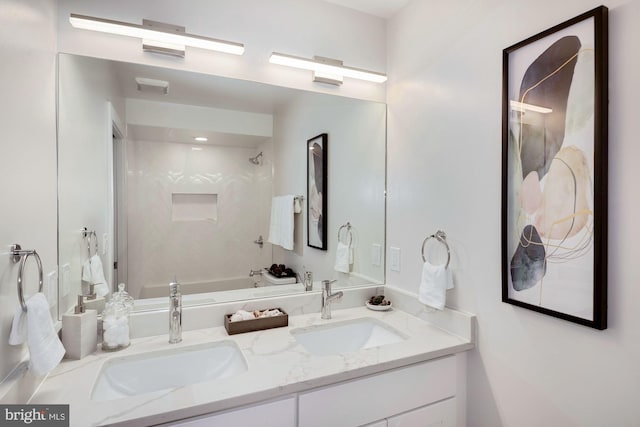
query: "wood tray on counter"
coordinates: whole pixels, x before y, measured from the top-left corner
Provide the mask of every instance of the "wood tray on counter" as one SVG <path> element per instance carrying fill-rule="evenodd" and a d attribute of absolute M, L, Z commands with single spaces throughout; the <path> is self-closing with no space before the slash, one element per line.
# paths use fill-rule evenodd
<path fill-rule="evenodd" d="M 276 316 L 252 319 L 248 320 L 232 321 L 230 319 L 233 314 L 225 314 L 224 325 L 229 335 L 237 334 L 268 329 L 288 326 L 288 315 L 282 308 L 276 308 L 284 314 Z"/>

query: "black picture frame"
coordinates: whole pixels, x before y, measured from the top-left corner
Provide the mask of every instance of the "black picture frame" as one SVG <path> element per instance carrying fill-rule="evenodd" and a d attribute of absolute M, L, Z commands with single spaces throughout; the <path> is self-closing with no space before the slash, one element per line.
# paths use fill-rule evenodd
<path fill-rule="evenodd" d="M 502 145 L 502 208 L 501 221 L 502 301 L 517 306 L 601 330 L 607 329 L 607 225 L 608 151 L 608 8 L 600 6 L 507 48 L 503 52 Z"/>
<path fill-rule="evenodd" d="M 327 187 L 327 171 L 328 153 L 327 149 L 328 141 L 328 133 L 323 133 L 308 140 L 307 141 L 307 246 L 323 250 L 327 250 Z"/>

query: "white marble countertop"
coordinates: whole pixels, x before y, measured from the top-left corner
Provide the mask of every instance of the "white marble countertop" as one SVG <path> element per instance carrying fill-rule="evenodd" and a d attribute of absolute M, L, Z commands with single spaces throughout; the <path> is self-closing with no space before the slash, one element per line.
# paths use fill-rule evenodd
<path fill-rule="evenodd" d="M 334 310 L 332 320 L 322 320 L 319 313 L 289 316 L 289 326 L 280 328 L 229 336 L 223 326 L 184 332 L 182 343 L 169 345 L 167 335 L 135 339 L 129 348 L 115 353 L 97 352 L 78 361 L 64 360 L 46 379 L 31 400 L 31 404 L 70 404 L 70 426 L 122 425 L 131 426 L 145 426 L 167 422 L 249 404 L 338 382 L 452 354 L 473 348 L 472 341 L 445 331 L 425 321 L 397 309 L 384 312 L 371 311 L 363 307 Z M 234 340 L 243 353 L 248 365 L 248 371 L 231 378 L 199 383 L 171 390 L 106 401 L 93 401 L 90 397 L 93 385 L 103 363 L 110 358 L 193 345 L 222 340 Z M 377 318 L 408 337 L 405 341 L 351 353 L 329 356 L 313 356 L 297 343 L 289 331 L 294 328 L 354 319 L 364 317 Z"/>

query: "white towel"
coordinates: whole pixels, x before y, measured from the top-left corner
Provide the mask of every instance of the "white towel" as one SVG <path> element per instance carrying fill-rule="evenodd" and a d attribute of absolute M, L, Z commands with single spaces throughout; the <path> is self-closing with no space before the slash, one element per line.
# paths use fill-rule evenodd
<path fill-rule="evenodd" d="M 30 354 L 30 371 L 39 376 L 44 376 L 53 370 L 59 363 L 65 354 L 65 350 L 54 328 L 46 298 L 43 293 L 38 293 L 26 300 L 27 313 L 19 306 L 14 317 L 9 339 L 9 345 L 19 345 L 27 342 Z"/>
<path fill-rule="evenodd" d="M 109 289 L 104 274 L 102 263 L 100 257 L 96 254 L 84 262 L 82 272 L 82 280 L 91 284 L 94 284 L 94 291 L 99 298 L 105 296 L 109 293 Z"/>
<path fill-rule="evenodd" d="M 335 270 L 341 272 L 346 273 L 350 273 L 350 265 L 353 261 L 352 252 L 350 247 L 339 241 L 337 247 L 336 251 Z"/>
<path fill-rule="evenodd" d="M 286 195 L 284 196 L 277 196 L 272 198 L 270 225 L 268 242 L 278 245 L 288 250 L 293 250 L 294 246 L 294 195 Z"/>
<path fill-rule="evenodd" d="M 423 265 L 421 281 L 418 294 L 418 298 L 420 302 L 440 310 L 444 308 L 446 300 L 446 290 L 453 288 L 453 283 L 451 271 L 443 265 L 434 266 L 426 262 Z"/>

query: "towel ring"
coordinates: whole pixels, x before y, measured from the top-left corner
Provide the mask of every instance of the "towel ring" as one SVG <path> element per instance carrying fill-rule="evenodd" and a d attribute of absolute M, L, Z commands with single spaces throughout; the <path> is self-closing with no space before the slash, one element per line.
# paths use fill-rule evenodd
<path fill-rule="evenodd" d="M 351 230 L 352 227 L 349 221 L 347 223 L 341 226 L 338 230 L 338 241 L 341 242 L 341 234 L 342 230 L 346 228 L 346 233 L 349 238 L 347 246 L 350 247 L 353 240 L 353 236 Z"/>
<path fill-rule="evenodd" d="M 85 226 L 82 232 L 83 233 L 83 237 L 87 239 L 87 246 L 88 256 L 89 260 L 92 256 L 91 249 L 91 244 L 92 236 L 94 239 L 94 251 L 96 256 L 98 253 L 98 240 L 97 235 L 95 231 L 88 231 L 86 227 Z"/>
<path fill-rule="evenodd" d="M 446 234 L 444 231 L 438 230 L 436 233 L 425 238 L 422 244 L 421 254 L 422 256 L 423 262 L 427 262 L 424 253 L 425 246 L 427 241 L 432 238 L 435 238 L 445 246 L 447 250 L 447 261 L 444 268 L 448 268 L 450 262 L 450 258 L 451 258 L 449 245 L 446 241 Z"/>
<path fill-rule="evenodd" d="M 25 264 L 29 256 L 33 255 L 37 263 L 39 279 L 39 288 L 38 292 L 43 292 L 43 271 L 41 259 L 35 250 L 22 250 L 20 244 L 15 244 L 11 246 L 12 260 L 14 263 L 20 261 L 19 271 L 17 281 L 17 289 L 19 302 L 23 312 L 27 312 L 27 309 L 24 298 L 23 285 L 23 277 Z"/>

